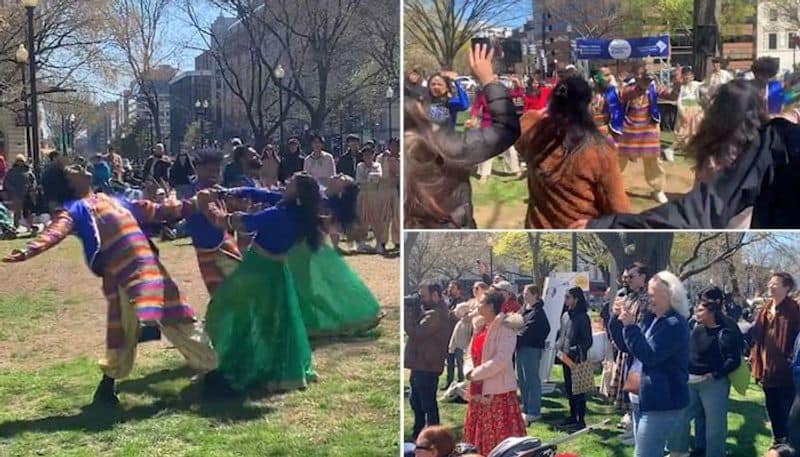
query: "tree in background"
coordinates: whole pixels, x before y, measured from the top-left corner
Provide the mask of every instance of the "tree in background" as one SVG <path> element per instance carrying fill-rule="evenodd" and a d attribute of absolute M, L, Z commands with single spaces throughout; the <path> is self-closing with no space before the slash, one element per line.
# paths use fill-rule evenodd
<path fill-rule="evenodd" d="M 513 0 L 465 0 L 457 2 L 448 0 L 405 0 L 404 5 L 404 26 L 406 35 L 436 60 L 440 69 L 453 70 L 458 51 L 474 37 L 499 23 L 513 19 L 524 19 L 526 12 L 520 12 L 521 1 Z"/>

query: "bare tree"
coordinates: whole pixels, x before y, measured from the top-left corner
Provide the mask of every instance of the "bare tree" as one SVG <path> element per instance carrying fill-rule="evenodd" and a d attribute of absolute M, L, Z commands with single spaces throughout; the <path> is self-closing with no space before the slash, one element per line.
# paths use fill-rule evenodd
<path fill-rule="evenodd" d="M 423 47 L 428 53 L 436 58 L 442 68 L 452 70 L 457 52 L 472 38 L 496 24 L 502 19 L 510 19 L 510 17 L 520 10 L 520 2 L 516 0 L 465 0 L 457 2 L 446 0 L 405 0 L 404 5 L 405 14 L 404 25 L 407 37 Z M 516 13 L 521 18 L 526 13 Z"/>
<path fill-rule="evenodd" d="M 612 36 L 619 32 L 622 27 L 621 21 L 622 15 L 621 7 L 618 1 L 612 0 L 589 1 L 583 0 L 556 0 L 547 4 L 547 10 L 553 17 L 570 25 L 575 33 L 584 38 L 602 38 Z"/>
<path fill-rule="evenodd" d="M 120 56 L 121 62 L 139 89 L 139 95 L 145 102 L 151 116 L 156 141 L 161 141 L 164 136 L 162 131 L 160 119 L 159 81 L 169 80 L 175 74 L 165 74 L 160 67 L 168 60 L 183 52 L 184 44 L 176 40 L 166 38 L 171 24 L 167 12 L 174 0 L 110 0 L 108 12 L 109 27 L 112 32 L 111 46 Z"/>
<path fill-rule="evenodd" d="M 212 58 L 225 85 L 236 100 L 242 104 L 245 117 L 254 137 L 256 149 L 260 149 L 266 139 L 275 133 L 286 119 L 294 102 L 290 94 L 284 102 L 284 112 L 279 112 L 278 82 L 275 76 L 275 69 L 285 57 L 286 51 L 283 47 L 275 45 L 276 37 L 287 32 L 265 24 L 263 17 L 263 2 L 248 0 L 209 0 L 204 4 L 218 9 L 221 15 L 236 18 L 236 23 L 225 33 L 214 29 L 213 24 L 203 23 L 196 0 L 186 0 L 184 6 L 191 24 L 198 32 L 204 45 L 201 49 Z"/>
<path fill-rule="evenodd" d="M 62 141 L 66 141 L 66 134 L 69 130 L 73 135 L 97 124 L 102 115 L 98 106 L 86 92 L 75 93 L 53 94 L 44 102 L 48 116 L 44 119 L 54 136 L 53 143 L 60 146 Z"/>
<path fill-rule="evenodd" d="M 34 43 L 37 69 L 38 93 L 44 96 L 51 93 L 58 93 L 84 84 L 98 75 L 108 75 L 108 70 L 102 44 L 107 33 L 102 12 L 108 0 L 52 0 L 44 7 L 35 9 Z M 24 7 L 7 7 L 5 16 L 0 22 L 0 107 L 22 111 L 19 101 L 21 74 L 15 55 L 20 43 L 27 47 L 27 22 Z"/>

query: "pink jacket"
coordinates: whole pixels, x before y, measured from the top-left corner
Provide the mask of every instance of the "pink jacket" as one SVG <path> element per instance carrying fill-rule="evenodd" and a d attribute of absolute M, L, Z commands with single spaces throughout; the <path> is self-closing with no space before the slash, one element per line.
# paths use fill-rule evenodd
<path fill-rule="evenodd" d="M 482 363 L 471 371 L 471 381 L 483 381 L 482 390 L 482 395 L 491 395 L 500 394 L 517 390 L 517 385 L 513 368 L 512 359 L 516 346 L 518 332 L 523 326 L 523 320 L 521 315 L 517 313 L 504 314 L 500 313 L 490 324 L 482 352 Z"/>

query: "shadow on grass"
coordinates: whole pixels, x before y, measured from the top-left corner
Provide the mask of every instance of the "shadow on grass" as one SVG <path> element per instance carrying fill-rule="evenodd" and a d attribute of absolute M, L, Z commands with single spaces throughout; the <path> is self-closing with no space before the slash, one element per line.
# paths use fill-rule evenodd
<path fill-rule="evenodd" d="M 175 412 L 188 413 L 226 423 L 256 420 L 274 411 L 271 407 L 260 405 L 256 406 L 245 403 L 245 397 L 227 400 L 202 400 L 202 383 L 189 384 L 176 394 L 172 394 L 152 388 L 153 384 L 187 377 L 192 371 L 184 368 L 162 370 L 139 379 L 122 382 L 119 386 L 122 394 L 129 393 L 147 394 L 160 397 L 152 403 L 127 407 L 100 406 L 88 405 L 80 408 L 78 413 L 70 415 L 56 415 L 48 417 L 12 421 L 0 423 L 0 438 L 9 438 L 22 433 L 31 432 L 40 432 L 44 433 L 68 431 L 80 431 L 86 433 L 97 433 L 107 431 L 118 425 L 143 421 L 164 413 Z"/>
<path fill-rule="evenodd" d="M 754 456 L 759 455 L 756 446 L 756 437 L 761 436 L 771 436 L 771 431 L 767 428 L 765 420 L 752 420 L 752 418 L 764 417 L 764 408 L 762 404 L 744 401 L 737 399 L 729 398 L 729 414 L 732 412 L 740 414 L 744 417 L 749 419 L 735 432 L 735 446 L 727 445 L 731 455 L 738 456 Z"/>

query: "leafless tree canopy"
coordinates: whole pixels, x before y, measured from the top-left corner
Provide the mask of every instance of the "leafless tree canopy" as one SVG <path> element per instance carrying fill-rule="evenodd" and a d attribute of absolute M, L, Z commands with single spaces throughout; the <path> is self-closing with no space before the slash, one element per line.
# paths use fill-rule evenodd
<path fill-rule="evenodd" d="M 488 28 L 495 26 L 500 18 L 507 18 L 520 10 L 521 1 L 515 0 L 464 0 L 460 1 L 440 0 L 406 0 L 404 4 L 405 12 L 404 25 L 408 39 L 412 40 L 420 45 L 429 53 L 437 59 L 442 68 L 452 69 L 457 52 L 472 38 Z M 519 18 L 524 18 L 524 13 L 518 14 Z"/>
<path fill-rule="evenodd" d="M 577 0 L 557 0 L 547 3 L 547 10 L 556 20 L 568 23 L 577 34 L 584 38 L 601 38 L 614 36 L 622 30 L 622 14 L 620 2 L 616 0 L 599 0 L 595 1 Z"/>

